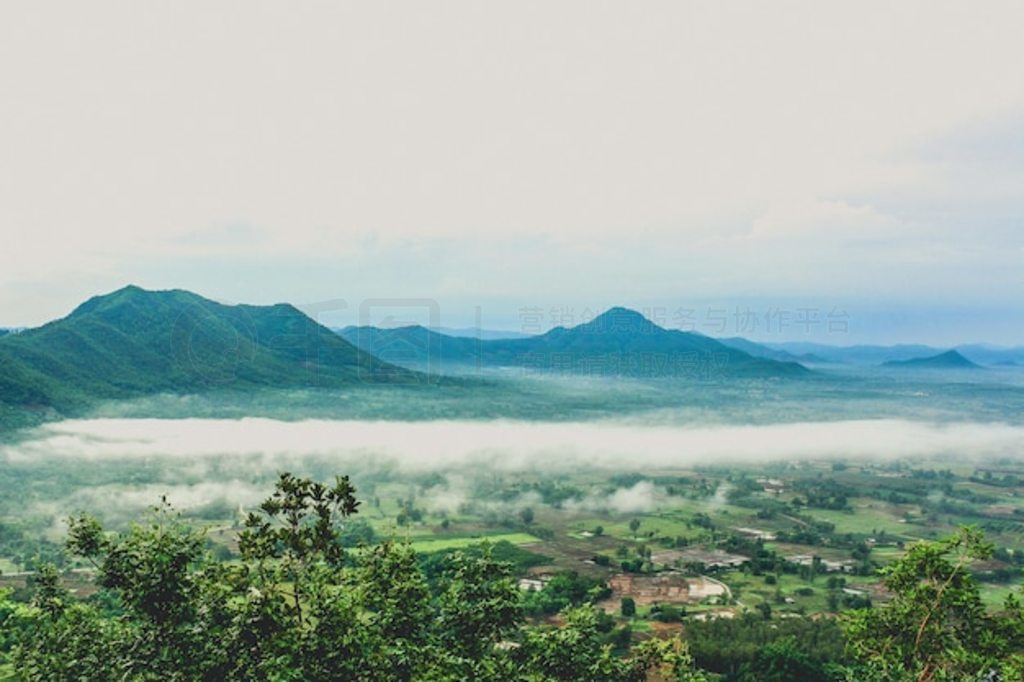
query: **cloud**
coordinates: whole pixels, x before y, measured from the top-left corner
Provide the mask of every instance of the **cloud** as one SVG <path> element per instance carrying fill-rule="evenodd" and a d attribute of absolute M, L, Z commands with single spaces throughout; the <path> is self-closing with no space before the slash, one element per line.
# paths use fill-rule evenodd
<path fill-rule="evenodd" d="M 909 227 L 893 216 L 887 215 L 868 205 L 854 205 L 838 200 L 813 199 L 784 205 L 776 205 L 753 220 L 750 231 L 744 238 L 761 243 L 772 240 L 798 238 L 844 243 L 852 240 L 885 238 L 890 239 Z"/>
<path fill-rule="evenodd" d="M 609 470 L 640 467 L 687 467 L 720 463 L 823 458 L 871 458 L 954 456 L 963 458 L 1017 456 L 1024 452 L 1024 427 L 995 423 L 936 423 L 891 419 L 789 423 L 762 425 L 660 426 L 614 422 L 567 423 L 445 421 L 415 422 L 309 420 L 289 422 L 250 418 L 235 420 L 96 419 L 66 421 L 39 427 L 21 441 L 0 447 L 0 459 L 14 463 L 56 458 L 76 462 L 162 458 L 193 466 L 196 460 L 214 462 L 230 456 L 252 470 L 272 470 L 315 458 L 335 462 L 340 472 L 349 466 L 388 465 L 410 473 L 460 469 L 472 473 L 490 468 L 509 471 L 537 468 L 554 471 L 573 471 L 586 467 Z"/>
<path fill-rule="evenodd" d="M 491 473 L 574 474 L 590 470 L 610 472 L 814 459 L 881 460 L 900 458 L 956 457 L 957 461 L 998 457 L 1019 457 L 1024 451 L 1024 427 L 995 423 L 938 423 L 889 419 L 791 423 L 756 426 L 657 426 L 634 422 L 543 423 L 508 421 L 474 422 L 299 421 L 291 422 L 249 418 L 238 420 L 97 419 L 60 422 L 31 430 L 23 440 L 0 446 L 0 462 L 23 469 L 58 462 L 67 467 L 95 467 L 114 476 L 80 488 L 65 498 L 32 503 L 32 512 L 59 520 L 79 510 L 94 510 L 110 521 L 129 522 L 164 496 L 179 509 L 201 513 L 204 508 L 250 506 L 265 498 L 272 475 L 285 470 L 326 478 L 338 474 L 352 474 L 356 480 L 391 474 L 441 474 L 444 479 L 416 495 L 418 506 L 432 512 L 460 513 L 468 505 L 476 512 L 510 517 L 527 507 L 540 508 L 543 498 L 532 490 L 504 500 L 479 493 Z M 668 498 L 665 490 L 643 479 L 634 485 L 603 491 L 593 489 L 561 503 L 566 509 L 624 513 L 646 513 Z M 160 480 L 141 484 L 120 484 L 125 465 L 157 475 Z M 710 504 L 724 504 L 728 487 L 720 486 Z"/>
<path fill-rule="evenodd" d="M 448 477 L 445 483 L 434 486 L 424 491 L 420 498 L 427 511 L 438 513 L 442 512 L 450 514 L 458 513 L 461 508 L 472 500 L 472 486 L 464 477 L 453 474 Z"/>
<path fill-rule="evenodd" d="M 920 281 L 920 289 L 960 279 L 959 299 L 984 297 L 991 290 L 981 257 L 963 277 L 950 278 L 944 269 L 963 243 L 951 228 L 932 235 L 942 248 L 913 270 L 871 268 L 880 249 L 906 255 L 920 245 L 878 214 L 931 230 L 936 219 L 927 212 L 948 188 L 931 183 L 933 167 L 895 153 L 1024 108 L 1024 80 L 1014 76 L 1024 54 L 1018 31 L 1024 12 L 1019 3 L 857 3 L 734 4 L 561 2 L 406 4 L 312 3 L 300 9 L 266 3 L 241 14 L 233 3 L 176 4 L 155 8 L 113 1 L 77 6 L 6 3 L 0 9 L 0 82 L 11 105 L 0 112 L 0 223 L 13 234 L 0 251 L 0 306 L 7 324 L 37 324 L 64 313 L 87 296 L 134 281 L 150 287 L 186 287 L 220 299 L 257 302 L 407 295 L 568 297 L 583 291 L 650 296 L 685 288 L 690 295 L 723 296 L 793 287 L 832 295 L 867 279 L 889 289 Z M 885 235 L 884 248 L 847 253 L 845 262 L 823 246 L 792 252 L 813 231 L 829 232 L 833 220 Z M 942 213 L 963 234 L 1013 238 L 1006 226 L 991 227 L 989 202 L 975 202 L 970 211 Z M 728 236 L 751 231 L 777 237 L 742 254 Z M 912 198 L 914 216 L 879 205 L 880 193 Z M 1004 168 L 1018 168 L 1019 145 L 999 159 Z M 822 265 L 795 282 L 787 274 L 812 262 Z M 942 161 L 969 170 L 975 157 L 956 156 Z M 996 173 L 991 179 L 1013 189 L 1016 175 Z M 586 268 L 564 268 L 565 260 L 585 257 Z M 1007 295 L 1020 298 L 1019 279 Z"/>
<path fill-rule="evenodd" d="M 562 505 L 566 508 L 572 510 L 583 510 L 604 512 L 611 511 L 622 514 L 633 513 L 642 513 L 650 511 L 654 508 L 659 500 L 663 500 L 666 496 L 663 490 L 648 481 L 640 481 L 629 487 L 620 487 L 605 495 L 593 493 L 581 499 L 570 499 Z"/>
<path fill-rule="evenodd" d="M 249 482 L 231 479 L 222 481 L 212 481 L 139 484 L 105 484 L 78 488 L 71 494 L 60 499 L 33 503 L 30 513 L 53 517 L 55 524 L 59 526 L 69 515 L 83 511 L 98 515 L 107 521 L 122 523 L 138 520 L 141 511 L 155 507 L 163 497 L 176 509 L 188 513 L 214 507 L 225 507 L 231 510 L 254 506 L 267 497 L 267 486 L 257 486 Z"/>

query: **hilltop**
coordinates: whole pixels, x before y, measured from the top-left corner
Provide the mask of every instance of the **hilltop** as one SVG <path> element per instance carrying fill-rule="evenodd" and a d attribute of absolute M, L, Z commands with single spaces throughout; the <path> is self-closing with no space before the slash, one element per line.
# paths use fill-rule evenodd
<path fill-rule="evenodd" d="M 183 290 L 152 291 L 132 286 L 91 298 L 63 319 L 0 338 L 0 404 L 64 410 L 100 399 L 120 399 L 161 392 L 182 393 L 221 388 L 328 386 L 401 381 L 416 376 L 410 371 L 385 363 L 358 349 L 290 305 L 224 305 Z"/>
<path fill-rule="evenodd" d="M 951 350 L 946 352 L 930 356 L 905 360 L 896 360 L 883 363 L 884 367 L 903 368 L 936 369 L 982 369 L 979 365 L 969 360 L 956 350 Z"/>
<path fill-rule="evenodd" d="M 616 306 L 587 322 L 573 327 L 557 327 L 541 335 L 510 339 L 475 339 L 448 336 L 420 327 L 384 329 L 373 327 L 347 327 L 340 332 L 344 338 L 366 351 L 396 364 L 418 368 L 442 365 L 476 365 L 592 375 L 613 375 L 692 378 L 801 376 L 810 372 L 798 363 L 757 357 L 700 334 L 662 328 L 636 311 Z"/>

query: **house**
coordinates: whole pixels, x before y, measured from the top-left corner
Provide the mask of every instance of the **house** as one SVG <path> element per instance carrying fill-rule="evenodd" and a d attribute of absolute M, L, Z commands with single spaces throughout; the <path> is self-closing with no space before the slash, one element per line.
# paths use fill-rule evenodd
<path fill-rule="evenodd" d="M 517 582 L 519 590 L 530 592 L 538 592 L 542 590 L 547 583 L 547 579 L 533 578 L 522 578 Z"/>

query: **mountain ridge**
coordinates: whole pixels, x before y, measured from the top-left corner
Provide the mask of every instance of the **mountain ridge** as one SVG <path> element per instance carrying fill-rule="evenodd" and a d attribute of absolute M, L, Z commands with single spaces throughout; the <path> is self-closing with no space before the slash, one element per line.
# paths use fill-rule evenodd
<path fill-rule="evenodd" d="M 417 326 L 384 329 L 370 326 L 346 327 L 339 333 L 355 345 L 390 362 L 408 367 L 435 366 L 445 364 L 508 367 L 518 367 L 526 370 L 649 377 L 668 376 L 696 378 L 736 377 L 789 377 L 809 374 L 801 364 L 756 357 L 699 334 L 662 328 L 636 311 L 615 306 L 587 322 L 571 327 L 558 326 L 540 335 L 510 339 L 473 339 L 452 337 Z"/>
<path fill-rule="evenodd" d="M 98 399 L 117 399 L 162 392 L 193 392 L 219 388 L 330 386 L 401 381 L 415 378 L 414 372 L 384 363 L 351 345 L 289 304 L 267 306 L 225 305 L 184 290 L 150 291 L 131 285 L 109 293 L 89 298 L 65 317 L 32 329 L 0 337 L 0 402 L 66 409 Z"/>

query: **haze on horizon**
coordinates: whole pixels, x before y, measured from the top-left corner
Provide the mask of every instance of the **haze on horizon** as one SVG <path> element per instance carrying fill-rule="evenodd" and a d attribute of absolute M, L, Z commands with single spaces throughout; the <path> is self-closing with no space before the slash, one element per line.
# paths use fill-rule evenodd
<path fill-rule="evenodd" d="M 149 288 L 184 288 L 225 301 L 310 303 L 342 298 L 350 304 L 326 322 L 355 323 L 359 302 L 371 298 L 432 298 L 440 303 L 445 326 L 470 326 L 479 305 L 485 326 L 521 330 L 523 308 L 543 310 L 538 331 L 554 325 L 552 308 L 575 315 L 616 305 L 665 310 L 666 326 L 685 326 L 677 311 L 692 308 L 699 320 L 713 310 L 848 312 L 849 332 L 831 335 L 826 328 L 697 330 L 767 340 L 806 339 L 842 345 L 861 342 L 1024 344 L 1024 82 L 1022 78 L 1024 7 L 1019 2 L 789 3 L 645 3 L 641 6 L 597 2 L 396 4 L 227 2 L 157 6 L 104 2 L 7 4 L 0 8 L 0 150 L 0 219 L 5 239 L 0 255 L 0 325 L 34 325 L 64 315 L 87 297 L 133 283 Z"/>

